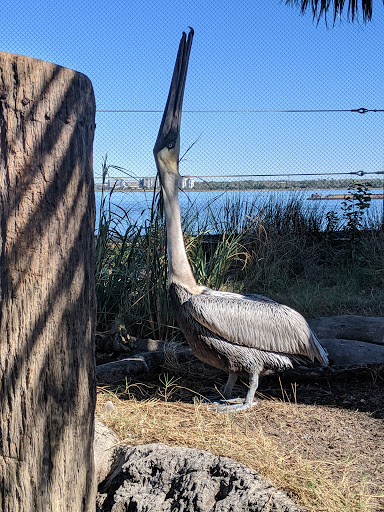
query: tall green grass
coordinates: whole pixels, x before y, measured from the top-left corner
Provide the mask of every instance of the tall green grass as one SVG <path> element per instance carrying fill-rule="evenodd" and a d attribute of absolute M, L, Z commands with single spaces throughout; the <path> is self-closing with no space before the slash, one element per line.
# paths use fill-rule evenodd
<path fill-rule="evenodd" d="M 293 194 L 288 201 L 274 202 L 268 201 L 261 206 L 244 202 L 240 195 L 236 201 L 227 200 L 219 219 L 215 212 L 215 204 L 208 204 L 204 211 L 191 215 L 192 205 L 182 219 L 186 249 L 195 277 L 199 283 L 213 288 L 248 293 L 260 293 L 292 306 L 307 316 L 346 314 L 381 315 L 384 309 L 384 236 L 381 220 L 369 215 L 359 219 L 358 230 L 346 229 L 346 218 L 340 215 L 327 222 L 323 209 L 310 207 Z M 162 211 L 161 193 L 154 192 L 148 222 L 130 222 L 130 212 L 112 207 L 114 192 L 103 190 L 96 239 L 96 288 L 98 308 L 97 328 L 99 332 L 108 332 L 118 324 L 123 324 L 131 336 L 169 340 L 178 337 L 179 332 L 174 323 L 168 294 L 167 273 L 166 232 Z M 109 168 L 105 162 L 104 178 Z M 211 236 L 212 231 L 220 234 Z"/>
<path fill-rule="evenodd" d="M 141 224 L 137 221 L 130 223 L 130 211 L 113 208 L 113 191 L 106 191 L 103 187 L 99 215 L 99 223 L 96 236 L 96 289 L 98 308 L 97 328 L 99 332 L 107 332 L 113 330 L 117 324 L 123 324 L 131 335 L 138 337 L 161 339 L 173 339 L 179 335 L 179 331 L 175 326 L 168 293 L 167 269 L 166 231 L 163 213 L 161 193 L 153 192 L 152 204 L 149 210 L 149 219 Z M 191 215 L 187 213 L 182 221 L 187 253 L 190 259 L 193 271 L 198 281 L 214 288 L 225 288 L 230 279 L 231 268 L 243 257 L 243 248 L 241 242 L 243 235 L 232 230 L 222 233 L 218 240 L 211 241 L 207 235 L 213 212 L 208 215 Z M 104 181 L 109 169 L 105 162 L 103 171 Z"/>
<path fill-rule="evenodd" d="M 249 261 L 239 281 L 247 291 L 258 290 L 297 309 L 307 317 L 346 314 L 383 315 L 384 307 L 384 233 L 381 220 L 368 212 L 359 219 L 359 225 L 348 229 L 347 219 L 341 213 L 332 225 L 324 225 L 325 214 L 321 207 L 310 211 L 303 202 L 294 198 L 283 205 L 269 202 L 249 222 L 246 247 Z"/>
<path fill-rule="evenodd" d="M 96 290 L 98 309 L 97 327 L 100 332 L 108 332 L 117 324 L 124 324 L 131 335 L 160 338 L 168 335 L 168 329 L 171 324 L 168 295 L 163 291 L 167 289 L 166 238 L 165 228 L 159 208 L 159 197 L 155 193 L 153 197 L 150 220 L 141 225 L 137 221 L 130 223 L 130 212 L 119 207 L 116 213 L 116 205 L 113 205 L 113 191 L 106 192 L 103 186 L 99 217 L 99 223 L 96 236 Z M 103 184 L 109 168 L 105 162 L 103 172 Z"/>

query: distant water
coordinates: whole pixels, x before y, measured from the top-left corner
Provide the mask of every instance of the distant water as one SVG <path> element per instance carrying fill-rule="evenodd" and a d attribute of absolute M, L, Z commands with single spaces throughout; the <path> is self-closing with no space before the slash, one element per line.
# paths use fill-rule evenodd
<path fill-rule="evenodd" d="M 323 190 L 288 191 L 282 190 L 264 191 L 266 190 L 179 192 L 179 198 L 182 215 L 186 215 L 191 219 L 200 219 L 201 223 L 208 218 L 209 230 L 215 232 L 215 223 L 223 219 L 225 208 L 232 204 L 236 206 L 240 204 L 244 210 L 243 214 L 252 206 L 254 210 L 271 202 L 283 205 L 294 199 L 301 200 L 306 211 L 317 210 L 324 216 L 324 223 L 326 213 L 332 211 L 340 215 L 343 200 L 306 200 L 313 194 L 327 195 L 332 194 L 347 194 L 349 190 L 334 190 L 327 189 Z M 120 224 L 121 231 L 125 230 L 128 226 L 136 223 L 143 226 L 149 221 L 153 195 L 153 191 L 129 192 L 114 191 L 111 196 L 110 205 L 111 211 Z M 383 214 L 383 199 L 371 200 L 368 215 L 381 219 Z M 101 199 L 101 192 L 96 192 L 96 230 L 98 225 Z M 382 193 L 382 189 L 371 189 L 370 193 Z"/>

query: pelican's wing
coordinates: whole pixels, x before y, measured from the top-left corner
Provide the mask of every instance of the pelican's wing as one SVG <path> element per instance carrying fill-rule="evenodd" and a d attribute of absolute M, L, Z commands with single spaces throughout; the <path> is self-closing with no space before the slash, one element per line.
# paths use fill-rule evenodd
<path fill-rule="evenodd" d="M 296 311 L 262 296 L 248 296 L 210 290 L 206 289 L 203 293 L 194 295 L 184 304 L 191 316 L 203 326 L 222 338 L 234 344 L 262 350 L 290 354 L 303 355 L 312 360 L 316 359 L 323 363 L 327 363 L 327 354 L 314 335 L 303 317 Z"/>

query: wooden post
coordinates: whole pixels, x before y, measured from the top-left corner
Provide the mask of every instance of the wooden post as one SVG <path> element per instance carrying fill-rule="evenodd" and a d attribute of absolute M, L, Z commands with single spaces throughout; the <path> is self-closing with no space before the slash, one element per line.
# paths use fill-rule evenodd
<path fill-rule="evenodd" d="M 93 445 L 95 394 L 94 344 L 95 299 L 94 292 L 94 251 L 93 240 L 95 215 L 92 167 L 92 147 L 94 132 L 95 102 L 91 83 L 87 77 L 72 70 L 23 56 L 0 52 L 0 362 L 0 512 L 95 512 Z"/>

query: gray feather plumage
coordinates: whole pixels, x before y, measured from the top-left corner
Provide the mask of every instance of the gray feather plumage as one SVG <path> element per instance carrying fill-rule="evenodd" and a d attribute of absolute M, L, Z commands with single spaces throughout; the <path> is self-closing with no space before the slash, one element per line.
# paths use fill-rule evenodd
<path fill-rule="evenodd" d="M 258 367 L 261 373 L 264 369 L 279 369 L 291 367 L 295 364 L 316 361 L 324 364 L 328 363 L 327 354 L 311 330 L 303 317 L 295 310 L 262 296 L 254 296 L 220 292 L 204 288 L 202 294 L 192 294 L 179 285 L 173 284 L 171 288 L 172 302 L 178 322 L 195 354 L 205 362 L 228 372 L 242 374 L 254 371 Z"/>
<path fill-rule="evenodd" d="M 325 362 L 320 345 L 303 317 L 297 312 L 287 306 L 279 304 L 263 297 L 228 294 L 224 292 L 218 293 L 208 290 L 201 294 L 192 296 L 188 302 L 188 309 L 191 315 L 201 324 L 219 336 L 235 344 L 265 351 L 302 355 L 307 357 L 312 361 Z"/>

